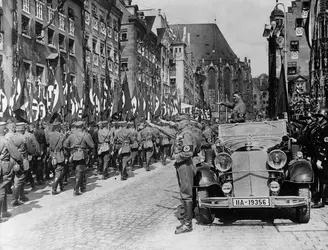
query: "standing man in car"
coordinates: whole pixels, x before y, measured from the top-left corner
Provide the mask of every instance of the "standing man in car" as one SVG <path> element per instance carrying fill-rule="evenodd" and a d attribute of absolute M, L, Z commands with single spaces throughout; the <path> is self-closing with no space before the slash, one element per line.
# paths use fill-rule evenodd
<path fill-rule="evenodd" d="M 231 120 L 230 118 L 230 123 L 240 123 L 245 122 L 246 114 L 246 106 L 242 99 L 241 95 L 237 92 L 236 91 L 233 95 L 233 103 L 229 102 L 221 102 L 218 104 L 232 109 Z"/>

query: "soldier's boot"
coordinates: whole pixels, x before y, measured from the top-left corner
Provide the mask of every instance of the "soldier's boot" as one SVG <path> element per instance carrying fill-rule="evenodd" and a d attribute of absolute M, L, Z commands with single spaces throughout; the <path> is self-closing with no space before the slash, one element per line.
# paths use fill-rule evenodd
<path fill-rule="evenodd" d="M 183 224 L 177 227 L 175 231 L 175 234 L 178 234 L 190 232 L 192 231 L 192 224 L 193 212 L 193 208 L 192 201 L 184 201 L 184 209 L 185 211 Z"/>
<path fill-rule="evenodd" d="M 328 184 L 324 184 L 323 191 L 323 199 L 322 197 L 323 204 L 328 205 Z"/>
<path fill-rule="evenodd" d="M 79 176 L 75 178 L 74 191 L 74 196 L 78 195 L 82 195 L 81 194 L 79 190 L 80 187 L 81 177 Z"/>
<path fill-rule="evenodd" d="M 86 190 L 86 184 L 87 182 L 86 175 L 84 172 L 81 177 L 80 184 L 80 190 L 81 192 L 85 192 Z"/>
<path fill-rule="evenodd" d="M 24 194 L 28 194 L 24 191 L 24 185 L 23 183 L 20 189 L 20 200 L 24 202 L 29 201 L 29 198 Z"/>
<path fill-rule="evenodd" d="M 56 176 L 52 186 L 52 195 L 56 195 L 60 193 L 58 191 L 57 193 L 57 188 L 60 181 L 60 176 L 57 176 L 57 178 Z"/>
<path fill-rule="evenodd" d="M 21 187 L 14 187 L 13 192 L 13 204 L 11 205 L 16 206 L 18 206 L 23 204 L 25 204 L 20 201 L 19 200 L 20 191 Z"/>
<path fill-rule="evenodd" d="M 146 161 L 146 171 L 150 171 L 150 161 L 151 159 L 147 160 Z"/>
<path fill-rule="evenodd" d="M 324 187 L 325 185 L 321 183 L 319 185 L 318 197 L 316 198 L 318 198 L 311 207 L 312 208 L 317 209 L 315 208 L 320 208 L 325 207 L 324 198 Z"/>
<path fill-rule="evenodd" d="M 4 199 L 0 199 L 0 219 L 3 218 L 7 218 L 11 216 L 11 212 L 10 214 L 7 210 L 8 209 L 7 206 L 7 197 L 6 195 L 2 198 Z"/>

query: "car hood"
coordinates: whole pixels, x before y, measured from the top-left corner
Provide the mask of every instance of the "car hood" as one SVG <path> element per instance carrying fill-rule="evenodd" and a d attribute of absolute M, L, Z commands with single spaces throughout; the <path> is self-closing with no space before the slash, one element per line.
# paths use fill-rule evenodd
<path fill-rule="evenodd" d="M 223 146 L 230 149 L 232 151 L 230 152 L 241 151 L 266 151 L 270 148 L 280 143 L 282 139 L 278 137 L 262 136 L 259 136 L 255 137 L 241 137 L 233 139 L 228 140 L 220 144 Z"/>

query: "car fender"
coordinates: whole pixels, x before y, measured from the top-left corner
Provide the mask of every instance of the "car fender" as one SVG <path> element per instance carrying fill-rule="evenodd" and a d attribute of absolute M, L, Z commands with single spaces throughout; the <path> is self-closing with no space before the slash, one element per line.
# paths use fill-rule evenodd
<path fill-rule="evenodd" d="M 219 185 L 217 176 L 214 171 L 211 170 L 212 165 L 207 163 L 203 163 L 201 166 L 197 167 L 197 171 L 194 180 L 194 187 L 208 187 L 214 185 Z"/>
<path fill-rule="evenodd" d="M 313 181 L 313 170 L 311 164 L 308 160 L 304 159 L 297 159 L 299 160 L 294 160 L 289 163 L 288 166 L 288 171 L 287 180 L 294 183 L 312 183 Z"/>

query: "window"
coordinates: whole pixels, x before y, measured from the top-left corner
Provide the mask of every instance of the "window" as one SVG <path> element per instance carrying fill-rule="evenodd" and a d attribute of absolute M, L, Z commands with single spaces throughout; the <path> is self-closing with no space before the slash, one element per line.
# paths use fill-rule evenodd
<path fill-rule="evenodd" d="M 43 20 L 43 6 L 44 4 L 40 1 L 36 1 L 36 18 L 39 18 L 37 19 Z"/>
<path fill-rule="evenodd" d="M 24 61 L 24 67 L 26 79 L 28 82 L 31 82 L 31 66 L 30 62 L 28 62 Z"/>
<path fill-rule="evenodd" d="M 36 65 L 36 84 L 39 85 L 45 85 L 45 78 L 44 74 L 45 70 L 44 71 L 44 66 L 38 65 Z"/>
<path fill-rule="evenodd" d="M 30 19 L 24 15 L 22 15 L 22 35 L 24 35 L 30 37 Z"/>
<path fill-rule="evenodd" d="M 90 25 L 90 13 L 89 12 L 85 12 L 85 23 L 86 25 Z"/>
<path fill-rule="evenodd" d="M 84 39 L 86 39 L 84 41 L 86 46 L 89 47 L 89 37 L 90 37 L 88 33 L 85 33 Z"/>
<path fill-rule="evenodd" d="M 65 36 L 66 35 L 60 34 L 59 35 L 59 49 L 65 51 L 66 51 Z"/>
<path fill-rule="evenodd" d="M 104 43 L 100 43 L 100 53 L 101 55 L 105 55 L 105 44 Z"/>
<path fill-rule="evenodd" d="M 302 9 L 305 10 L 309 10 L 310 6 L 310 2 L 308 1 L 303 1 L 302 5 Z"/>
<path fill-rule="evenodd" d="M 180 47 L 179 50 L 180 54 L 182 50 L 181 49 Z"/>
<path fill-rule="evenodd" d="M 127 32 L 123 32 L 122 34 L 121 32 L 121 41 L 127 41 L 128 40 L 127 37 Z"/>
<path fill-rule="evenodd" d="M 92 49 L 93 53 L 97 53 L 97 43 L 98 43 L 97 39 L 93 39 L 92 42 Z"/>
<path fill-rule="evenodd" d="M 48 22 L 51 22 L 51 25 L 55 25 L 54 13 L 54 9 L 51 8 L 53 7 L 48 5 L 47 10 L 48 8 Z"/>
<path fill-rule="evenodd" d="M 295 62 L 288 62 L 288 67 L 287 71 L 288 75 L 293 75 L 297 73 L 297 63 Z"/>
<path fill-rule="evenodd" d="M 305 26 L 303 24 L 303 20 L 305 19 L 302 18 L 296 18 L 295 21 L 295 28 L 299 28 Z"/>
<path fill-rule="evenodd" d="M 299 51 L 299 41 L 291 41 L 290 44 L 290 51 Z"/>
<path fill-rule="evenodd" d="M 44 30 L 42 29 L 43 25 L 41 23 L 37 22 L 35 22 L 35 27 L 36 41 L 41 42 L 39 43 L 44 43 Z"/>
<path fill-rule="evenodd" d="M 65 31 L 65 15 L 64 15 L 61 13 L 59 13 L 59 29 L 63 31 Z"/>
<path fill-rule="evenodd" d="M 73 36 L 75 35 L 75 23 L 73 19 L 69 19 L 69 34 Z"/>
<path fill-rule="evenodd" d="M 89 8 L 89 0 L 84 0 L 84 8 L 87 9 Z"/>
<path fill-rule="evenodd" d="M 30 0 L 23 0 L 23 11 L 27 12 L 25 13 L 30 13 Z"/>
<path fill-rule="evenodd" d="M 95 17 L 97 17 L 97 6 L 94 4 L 92 4 L 92 15 Z"/>
<path fill-rule="evenodd" d="M 75 20 L 75 18 L 74 9 L 70 8 L 68 8 L 68 18 L 74 20 Z"/>
<path fill-rule="evenodd" d="M 93 29 L 98 31 L 98 19 L 96 18 L 92 18 L 93 22 Z"/>
<path fill-rule="evenodd" d="M 48 45 L 50 45 L 54 46 L 54 30 L 53 30 L 49 28 L 48 29 Z"/>
<path fill-rule="evenodd" d="M 129 70 L 128 67 L 128 58 L 122 58 L 121 61 L 122 61 L 121 64 L 121 70 L 124 71 L 128 71 Z"/>
<path fill-rule="evenodd" d="M 53 6 L 53 0 L 47 0 L 47 6 L 52 8 Z"/>
<path fill-rule="evenodd" d="M 75 55 L 75 40 L 73 39 L 69 39 L 69 54 L 71 55 Z"/>

